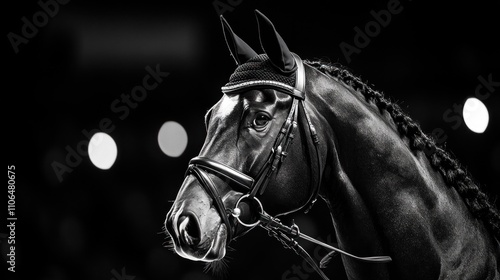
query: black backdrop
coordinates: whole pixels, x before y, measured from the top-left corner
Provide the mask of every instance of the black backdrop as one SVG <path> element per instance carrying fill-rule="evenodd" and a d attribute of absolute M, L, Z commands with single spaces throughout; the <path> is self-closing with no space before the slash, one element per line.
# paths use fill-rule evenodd
<path fill-rule="evenodd" d="M 482 78 L 500 81 L 498 66 L 498 26 L 496 10 L 488 0 L 438 6 L 420 1 L 400 1 L 398 13 L 391 16 L 390 22 L 378 30 L 373 26 L 372 39 L 347 58 L 339 46 L 342 42 L 355 46 L 355 26 L 363 29 L 375 19 L 369 11 L 379 12 L 395 1 L 339 2 L 309 0 L 300 2 L 235 0 L 205 1 L 111 1 L 95 3 L 73 0 L 63 5 L 45 23 L 42 15 L 37 19 L 40 27 L 16 47 L 11 43 L 12 33 L 22 36 L 23 16 L 30 21 L 43 8 L 35 1 L 4 3 L 4 62 L 3 102 L 6 113 L 4 132 L 8 165 L 16 165 L 16 273 L 7 276 L 31 275 L 39 279 L 217 279 L 215 275 L 203 273 L 203 264 L 182 259 L 163 247 L 162 224 L 181 183 L 188 160 L 199 153 L 205 134 L 202 115 L 221 97 L 220 88 L 235 68 L 225 45 L 218 16 L 221 11 L 239 35 L 258 50 L 257 28 L 253 12 L 257 7 L 271 19 L 290 48 L 304 58 L 319 58 L 341 63 L 398 102 L 428 132 L 438 129 L 447 136 L 446 145 L 492 196 L 500 194 L 496 178 L 500 171 L 498 142 L 499 112 L 498 86 L 493 87 L 490 95 L 482 100 L 490 112 L 490 125 L 484 134 L 473 134 L 451 109 L 473 95 Z M 308 273 L 301 260 L 258 229 L 232 244 L 234 251 L 229 252 L 228 279 L 319 279 L 314 273 Z M 53 162 L 65 163 L 68 148 L 75 149 L 86 137 L 83 131 L 98 129 L 103 118 L 110 118 L 115 128 L 110 134 L 118 144 L 118 159 L 109 171 L 98 170 L 86 156 L 59 180 L 53 169 Z M 110 105 L 141 82 L 148 65 L 171 73 L 121 121 Z M 162 124 L 170 120 L 178 122 L 186 129 L 189 139 L 186 151 L 178 158 L 166 157 L 158 147 L 157 134 Z M 296 221 L 311 235 L 326 240 L 333 231 L 323 205 L 319 204 L 309 215 L 295 214 Z M 340 259 L 335 259 L 328 270 L 333 279 L 345 278 Z M 2 239 L 2 257 L 8 253 L 7 241 Z M 8 230 L 2 227 L 2 238 Z M 313 253 L 315 246 L 307 245 Z"/>

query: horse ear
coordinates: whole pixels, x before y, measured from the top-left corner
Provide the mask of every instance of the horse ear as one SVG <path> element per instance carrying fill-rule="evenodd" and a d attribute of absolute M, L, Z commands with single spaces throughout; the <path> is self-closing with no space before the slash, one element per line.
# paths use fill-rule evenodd
<path fill-rule="evenodd" d="M 264 51 L 268 56 L 273 65 L 278 68 L 281 72 L 286 73 L 290 73 L 296 69 L 295 61 L 292 54 L 289 50 L 286 44 L 280 35 L 279 35 L 271 21 L 264 15 L 259 11 L 255 10 L 259 31 L 259 37 L 261 46 Z"/>
<path fill-rule="evenodd" d="M 249 59 L 256 56 L 257 54 L 253 49 L 240 38 L 235 34 L 227 22 L 222 15 L 220 17 L 224 34 L 225 40 L 230 52 L 236 63 L 238 65 L 245 62 Z"/>

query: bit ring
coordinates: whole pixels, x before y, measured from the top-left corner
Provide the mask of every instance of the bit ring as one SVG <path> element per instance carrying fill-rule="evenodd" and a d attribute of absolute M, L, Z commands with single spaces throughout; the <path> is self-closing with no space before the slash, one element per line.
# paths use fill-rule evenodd
<path fill-rule="evenodd" d="M 246 227 L 252 227 L 256 226 L 261 222 L 259 218 L 255 223 L 247 223 L 243 222 L 240 218 L 241 213 L 241 209 L 238 207 L 242 200 L 248 198 L 255 200 L 260 209 L 259 210 L 259 214 L 263 214 L 264 211 L 261 202 L 255 196 L 251 196 L 248 194 L 244 194 L 246 195 L 241 196 L 236 203 L 234 208 L 232 211 L 231 215 L 242 225 Z"/>

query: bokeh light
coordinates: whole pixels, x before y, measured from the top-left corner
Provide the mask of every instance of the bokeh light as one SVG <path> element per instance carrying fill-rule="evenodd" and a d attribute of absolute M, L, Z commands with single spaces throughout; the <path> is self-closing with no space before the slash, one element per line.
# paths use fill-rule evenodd
<path fill-rule="evenodd" d="M 174 157 L 179 157 L 185 150 L 187 146 L 188 138 L 187 134 L 183 126 L 176 122 L 172 121 L 167 121 L 161 126 L 158 136 L 158 142 L 161 149 L 167 156 Z"/>
<path fill-rule="evenodd" d="M 483 133 L 486 129 L 488 125 L 489 121 L 489 116 L 488 111 L 485 105 L 479 99 L 471 97 L 467 99 L 464 105 L 463 110 L 463 117 L 466 124 L 468 128 L 472 131 L 476 133 Z"/>
<path fill-rule="evenodd" d="M 110 168 L 114 163 L 117 157 L 117 147 L 115 142 L 112 137 L 105 133 L 99 132 L 93 135 L 89 143 L 88 150 L 89 157 L 91 161 L 94 165 L 100 169 L 106 170 Z"/>

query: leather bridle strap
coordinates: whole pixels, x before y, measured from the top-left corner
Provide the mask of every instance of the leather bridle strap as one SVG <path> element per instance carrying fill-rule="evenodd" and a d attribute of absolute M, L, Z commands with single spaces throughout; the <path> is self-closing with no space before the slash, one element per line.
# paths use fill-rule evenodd
<path fill-rule="evenodd" d="M 228 215 L 226 212 L 224 204 L 215 186 L 215 185 L 208 175 L 196 164 L 190 164 L 186 173 L 186 175 L 190 174 L 194 175 L 204 189 L 212 199 L 215 205 L 216 210 L 218 211 L 223 223 L 226 225 L 226 231 L 228 235 L 226 240 L 231 240 L 232 236 L 232 230 Z M 195 162 L 201 163 L 199 162 L 206 163 L 210 161 L 204 161 L 198 158 Z M 202 168 L 207 166 L 201 165 Z"/>
<path fill-rule="evenodd" d="M 330 280 L 324 273 L 321 269 L 316 262 L 305 249 L 301 246 L 299 244 L 294 238 L 290 237 L 282 232 L 272 229 L 273 228 L 264 227 L 268 232 L 269 235 L 274 237 L 287 249 L 292 249 L 297 255 L 301 257 L 320 275 L 323 280 Z"/>
<path fill-rule="evenodd" d="M 305 209 L 306 214 L 313 206 L 317 199 L 321 185 L 322 178 L 323 174 L 323 170 L 319 147 L 319 139 L 315 128 L 312 122 L 308 112 L 305 107 L 306 85 L 306 81 L 304 65 L 301 59 L 297 54 L 293 54 L 296 64 L 297 68 L 296 73 L 296 82 L 294 92 L 297 95 L 303 96 L 305 98 L 299 99 L 299 105 L 297 109 L 297 115 L 300 109 L 304 117 L 305 118 L 301 118 L 306 121 L 314 147 L 316 154 L 318 174 L 315 185 L 313 182 L 311 185 L 313 188 L 310 196 L 307 202 L 299 209 Z M 311 166 L 311 179 L 313 180 L 314 176 L 313 168 Z M 308 147 L 311 145 L 307 145 Z"/>
<path fill-rule="evenodd" d="M 273 174 L 277 171 L 287 155 L 287 150 L 293 140 L 297 126 L 298 110 L 298 101 L 294 97 L 288 116 L 279 133 L 274 143 L 269 156 L 265 163 L 257 175 L 257 180 L 249 194 L 250 198 L 264 193 Z"/>
<path fill-rule="evenodd" d="M 312 140 L 316 154 L 318 174 L 316 182 L 311 185 L 313 189 L 306 203 L 301 207 L 291 212 L 306 208 L 306 214 L 317 200 L 321 183 L 323 169 L 319 149 L 319 141 L 316 130 L 304 105 L 306 94 L 305 85 L 306 87 L 305 71 L 303 63 L 299 55 L 293 54 L 297 68 L 296 71 L 296 80 L 293 92 L 284 92 L 290 95 L 293 99 L 292 105 L 287 118 L 280 131 L 280 133 L 276 139 L 270 155 L 258 174 L 256 183 L 249 195 L 251 198 L 257 195 L 262 195 L 265 191 L 272 174 L 277 170 L 286 157 L 288 148 L 294 140 L 298 125 L 299 111 L 303 117 L 302 118 L 309 129 L 310 136 Z M 314 170 L 311 166 L 311 180 L 314 181 Z"/>
<path fill-rule="evenodd" d="M 293 55 L 297 68 L 296 71 L 296 77 L 295 86 L 293 90 L 293 94 L 297 99 L 297 95 L 298 96 L 302 97 L 298 99 L 302 100 L 305 100 L 305 93 L 306 95 L 305 86 L 306 81 L 305 78 L 305 72 L 303 63 L 301 59 L 298 55 L 294 54 Z"/>
<path fill-rule="evenodd" d="M 199 166 L 225 178 L 230 180 L 242 187 L 248 190 L 252 189 L 254 182 L 253 178 L 233 168 L 228 166 L 205 157 L 194 157 L 188 164 L 193 165 Z"/>
<path fill-rule="evenodd" d="M 312 182 L 313 189 L 309 198 L 305 205 L 301 208 L 305 208 L 305 213 L 307 213 L 314 205 L 317 200 L 322 182 L 323 172 L 323 164 L 321 158 L 319 143 L 319 139 L 316 130 L 304 105 L 304 101 L 300 101 L 299 111 L 305 116 L 301 120 L 305 122 L 304 126 L 307 125 L 309 129 L 310 135 L 311 140 L 312 140 L 316 157 L 316 165 L 317 171 L 316 182 Z M 311 171 L 311 182 L 315 178 Z M 309 147 L 312 145 L 306 145 Z M 309 157 L 312 158 L 312 155 Z M 310 169 L 313 170 L 313 168 Z"/>

